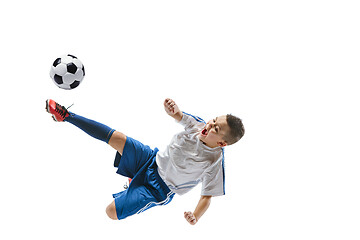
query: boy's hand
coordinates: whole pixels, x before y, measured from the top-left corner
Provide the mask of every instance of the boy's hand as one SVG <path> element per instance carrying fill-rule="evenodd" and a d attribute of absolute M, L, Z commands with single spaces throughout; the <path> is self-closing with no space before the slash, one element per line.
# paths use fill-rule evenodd
<path fill-rule="evenodd" d="M 179 121 L 182 119 L 182 113 L 177 105 L 172 99 L 168 98 L 164 100 L 164 106 L 166 113 L 174 118 Z"/>
<path fill-rule="evenodd" d="M 176 104 L 172 99 L 168 98 L 166 99 L 165 99 L 164 103 L 165 111 L 171 116 L 175 115 L 176 113 L 180 112 L 180 111 L 177 105 Z"/>
<path fill-rule="evenodd" d="M 197 220 L 195 216 L 192 212 L 184 212 L 184 216 L 187 221 L 192 225 L 195 225 L 197 222 Z"/>

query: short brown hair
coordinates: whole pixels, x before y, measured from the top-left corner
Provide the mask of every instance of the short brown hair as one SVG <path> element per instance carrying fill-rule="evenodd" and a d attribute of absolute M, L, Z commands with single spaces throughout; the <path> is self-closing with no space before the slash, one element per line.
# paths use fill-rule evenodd
<path fill-rule="evenodd" d="M 245 132 L 244 126 L 241 119 L 237 117 L 230 114 L 227 114 L 226 116 L 226 120 L 230 130 L 224 137 L 224 142 L 225 140 L 228 145 L 231 145 L 235 143 L 240 140 L 243 136 Z"/>

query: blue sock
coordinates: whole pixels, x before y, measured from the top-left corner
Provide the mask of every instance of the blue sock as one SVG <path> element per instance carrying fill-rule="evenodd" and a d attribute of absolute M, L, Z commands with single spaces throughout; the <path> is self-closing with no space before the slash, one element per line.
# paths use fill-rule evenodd
<path fill-rule="evenodd" d="M 97 139 L 105 142 L 108 143 L 115 129 L 111 129 L 111 128 L 101 123 L 94 121 L 73 113 L 69 112 L 69 115 L 64 121 L 68 122 L 76 126 L 85 132 L 89 135 Z"/>

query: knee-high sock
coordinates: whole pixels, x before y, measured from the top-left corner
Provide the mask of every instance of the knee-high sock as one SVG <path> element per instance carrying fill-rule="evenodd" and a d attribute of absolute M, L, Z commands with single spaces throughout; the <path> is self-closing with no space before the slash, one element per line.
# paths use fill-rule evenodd
<path fill-rule="evenodd" d="M 108 143 L 112 135 L 115 130 L 103 124 L 90 119 L 88 119 L 79 115 L 69 112 L 69 115 L 64 121 L 68 122 L 76 126 L 85 132 L 89 135 L 97 139 L 105 142 Z"/>

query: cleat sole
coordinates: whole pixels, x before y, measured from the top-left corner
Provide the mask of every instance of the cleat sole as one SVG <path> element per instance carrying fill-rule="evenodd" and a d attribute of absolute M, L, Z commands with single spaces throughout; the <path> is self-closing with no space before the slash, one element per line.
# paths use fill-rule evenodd
<path fill-rule="evenodd" d="M 56 122 L 58 122 L 55 117 L 56 116 L 52 115 L 52 119 Z"/>
<path fill-rule="evenodd" d="M 49 102 L 48 104 L 49 99 L 47 100 L 46 101 L 46 110 L 49 114 L 50 113 L 49 106 Z"/>

